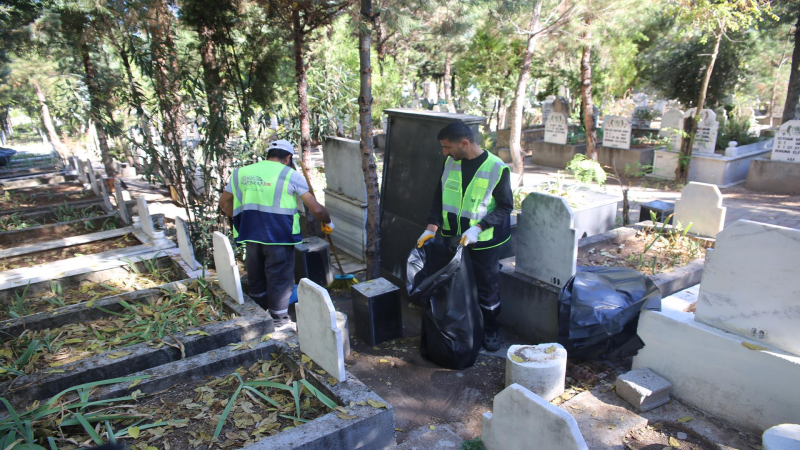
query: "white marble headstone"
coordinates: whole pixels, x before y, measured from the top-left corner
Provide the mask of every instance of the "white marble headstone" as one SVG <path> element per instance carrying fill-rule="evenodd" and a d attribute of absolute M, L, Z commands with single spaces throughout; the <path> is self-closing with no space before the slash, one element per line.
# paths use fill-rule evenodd
<path fill-rule="evenodd" d="M 567 117 L 563 113 L 551 112 L 548 117 L 545 128 L 544 138 L 545 142 L 564 145 L 567 143 L 568 127 Z"/>
<path fill-rule="evenodd" d="M 119 181 L 115 179 L 114 184 L 117 206 L 119 213 L 120 217 L 124 223 L 129 225 L 133 223 L 131 218 L 124 199 L 123 192 L 122 188 Z"/>
<path fill-rule="evenodd" d="M 244 303 L 239 270 L 236 263 L 232 247 L 227 237 L 216 230 L 213 234 L 213 238 L 214 261 L 220 287 L 231 297 L 240 304 Z"/>
<path fill-rule="evenodd" d="M 194 251 L 187 223 L 180 217 L 176 215 L 175 220 L 179 250 L 182 260 L 189 266 L 191 270 L 197 270 L 201 267 L 195 258 Z M 140 204 L 138 208 L 142 208 Z"/>
<path fill-rule="evenodd" d="M 650 127 L 651 123 L 651 118 L 644 118 L 643 114 L 644 115 L 650 115 L 651 111 L 648 106 L 644 105 L 645 106 L 637 106 L 634 108 L 631 121 L 632 127 L 637 128 L 646 128 Z"/>
<path fill-rule="evenodd" d="M 605 116 L 603 124 L 603 147 L 625 149 L 629 149 L 631 142 L 631 123 L 627 118 L 620 116 Z"/>
<path fill-rule="evenodd" d="M 76 170 L 80 180 L 82 184 L 87 184 L 89 180 L 87 175 L 86 173 L 86 169 L 83 160 L 79 159 L 80 158 L 75 157 L 75 159 L 77 166 Z"/>
<path fill-rule="evenodd" d="M 717 115 L 713 110 L 707 109 L 703 109 L 697 124 L 697 131 L 692 144 L 692 153 L 705 154 L 714 154 L 719 130 L 719 123 L 716 119 Z M 687 115 L 695 116 L 696 108 L 693 108 L 687 111 Z"/>
<path fill-rule="evenodd" d="M 774 141 L 771 159 L 774 161 L 782 161 L 800 163 L 800 120 L 791 120 L 782 124 L 776 136 Z"/>
<path fill-rule="evenodd" d="M 676 151 L 680 150 L 682 143 L 681 131 L 683 130 L 684 113 L 678 109 L 670 109 L 663 114 L 662 117 L 661 128 L 658 134 L 659 136 L 668 138 L 670 139 L 669 150 Z"/>
<path fill-rule="evenodd" d="M 97 181 L 92 164 L 90 160 L 85 160 L 85 166 L 87 171 L 89 182 L 92 188 L 92 189 L 96 196 L 100 196 L 101 192 L 97 185 Z"/>
<path fill-rule="evenodd" d="M 151 216 L 149 212 L 149 207 L 146 201 L 143 197 L 136 197 L 137 209 L 142 229 L 146 234 L 152 238 L 155 234 L 155 229 L 153 221 Z"/>
<path fill-rule="evenodd" d="M 800 267 L 800 230 L 743 220 L 739 220 L 719 233 L 714 249 L 707 254 L 696 309 L 696 321 L 751 339 L 800 356 L 800 292 L 796 282 Z"/>
<path fill-rule="evenodd" d="M 544 126 L 546 126 L 548 118 L 553 108 L 553 104 L 555 100 L 555 96 L 548 96 L 544 102 L 542 102 L 542 122 Z"/>
<path fill-rule="evenodd" d="M 726 208 L 722 206 L 723 197 L 717 185 L 697 182 L 689 182 L 682 191 L 680 199 L 676 200 L 674 218 L 673 223 L 680 222 L 684 228 L 692 223 L 689 233 L 707 237 L 715 237 L 724 227 Z"/>
<path fill-rule="evenodd" d="M 574 224 L 573 212 L 563 198 L 539 193 L 530 193 L 522 203 L 522 210 L 518 217 L 516 243 L 516 271 L 533 278 L 560 288 L 575 274 L 578 244 L 578 239 Z"/>
<path fill-rule="evenodd" d="M 104 205 L 103 205 L 106 212 L 110 213 L 113 209 L 113 206 L 110 201 L 110 197 L 106 187 L 105 179 L 101 177 L 95 181 L 95 185 L 96 184 L 95 188 L 100 192 L 99 196 L 102 198 Z"/>
<path fill-rule="evenodd" d="M 588 450 L 588 447 L 580 431 L 576 420 L 567 412 L 557 407 L 518 384 L 512 384 L 495 396 L 493 402 L 493 412 L 484 412 L 482 419 L 481 440 L 486 450 L 529 449 Z"/>
<path fill-rule="evenodd" d="M 300 350 L 307 355 L 319 366 L 340 382 L 345 381 L 343 334 L 337 323 L 336 311 L 326 289 L 303 277 L 298 286 L 298 301 L 295 306 L 297 318 L 297 328 Z"/>

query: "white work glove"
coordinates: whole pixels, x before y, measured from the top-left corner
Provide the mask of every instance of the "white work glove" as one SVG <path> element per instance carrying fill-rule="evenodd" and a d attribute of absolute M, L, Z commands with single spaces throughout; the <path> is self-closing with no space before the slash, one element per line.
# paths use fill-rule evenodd
<path fill-rule="evenodd" d="M 480 227 L 476 225 L 469 228 L 462 236 L 460 243 L 464 246 L 468 246 L 474 244 L 478 241 L 478 235 L 483 231 Z"/>
<path fill-rule="evenodd" d="M 425 242 L 435 237 L 435 232 L 427 230 L 425 230 L 418 240 L 417 243 L 417 248 L 422 248 Z"/>
<path fill-rule="evenodd" d="M 321 230 L 327 235 L 330 235 L 335 228 L 334 223 L 331 221 L 330 223 L 324 224 L 324 222 L 321 226 Z"/>

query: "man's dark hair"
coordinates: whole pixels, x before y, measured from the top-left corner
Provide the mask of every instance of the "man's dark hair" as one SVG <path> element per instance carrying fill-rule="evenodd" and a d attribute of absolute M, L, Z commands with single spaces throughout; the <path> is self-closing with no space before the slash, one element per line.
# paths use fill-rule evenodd
<path fill-rule="evenodd" d="M 440 130 L 437 137 L 438 140 L 447 140 L 455 143 L 459 142 L 463 139 L 467 139 L 471 143 L 475 143 L 474 136 L 470 128 L 462 122 L 451 122 Z"/>
<path fill-rule="evenodd" d="M 267 155 L 267 159 L 271 159 L 276 158 L 280 160 L 282 160 L 291 155 L 290 153 L 286 151 L 281 149 L 273 148 L 274 149 L 269 149 Z"/>

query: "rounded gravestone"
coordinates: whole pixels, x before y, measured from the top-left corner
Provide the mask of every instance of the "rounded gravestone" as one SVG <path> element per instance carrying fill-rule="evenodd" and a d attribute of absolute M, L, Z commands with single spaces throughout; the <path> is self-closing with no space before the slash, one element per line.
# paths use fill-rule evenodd
<path fill-rule="evenodd" d="M 764 450 L 800 450 L 800 425 L 794 424 L 781 424 L 770 428 L 763 433 L 762 440 L 762 446 Z"/>
<path fill-rule="evenodd" d="M 562 345 L 555 343 L 547 343 L 536 345 L 512 345 L 507 352 L 505 379 L 505 387 L 515 383 L 520 385 L 543 398 L 544 400 L 549 401 L 561 395 L 564 391 L 566 371 L 567 353 Z"/>

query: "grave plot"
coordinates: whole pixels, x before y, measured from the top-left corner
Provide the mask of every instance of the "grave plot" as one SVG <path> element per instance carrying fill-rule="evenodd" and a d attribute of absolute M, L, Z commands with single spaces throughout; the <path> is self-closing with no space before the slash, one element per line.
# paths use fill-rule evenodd
<path fill-rule="evenodd" d="M 278 340 L 267 336 L 143 371 L 127 377 L 75 388 L 46 402 L 32 412 L 20 412 L 20 421 L 31 424 L 37 445 L 47 445 L 49 436 L 59 448 L 71 448 L 65 438 L 80 443 L 97 444 L 113 440 L 130 448 L 144 449 L 148 446 L 176 449 L 207 448 L 215 443 L 223 448 L 267 449 L 320 448 L 386 448 L 394 446 L 394 421 L 391 407 L 351 375 L 344 384 L 333 381 L 311 361 L 295 349 L 297 340 L 277 332 Z M 15 426 L 7 418 L 0 426 Z M 55 433 L 59 425 L 65 436 Z M 55 414 L 61 407 L 66 415 Z M 82 407 L 87 402 L 102 402 Z M 86 427 L 76 414 L 85 419 Z"/>
<path fill-rule="evenodd" d="M 11 190 L 4 191 L 0 198 L 0 215 L 8 215 L 16 213 L 25 214 L 29 214 L 33 212 L 42 212 L 47 211 L 48 207 L 57 207 L 66 203 L 68 205 L 73 208 L 79 205 L 84 205 L 98 200 L 91 190 L 85 190 L 81 189 L 70 192 L 59 193 L 53 192 L 48 192 L 28 194 Z"/>
<path fill-rule="evenodd" d="M 76 385 L 128 374 L 214 350 L 232 343 L 258 338 L 273 330 L 271 318 L 249 299 L 241 305 L 217 287 L 212 280 L 198 279 L 167 284 L 159 288 L 122 294 L 58 309 L 57 314 L 42 313 L 5 323 L 0 330 L 6 338 L 0 349 L 0 378 L 0 394 L 16 407 L 52 396 L 63 390 Z"/>
<path fill-rule="evenodd" d="M 132 229 L 118 229 L 110 232 L 123 235 L 81 244 L 30 252 L 16 256 L 3 257 L 0 261 L 0 272 L 45 264 L 70 258 L 74 258 L 138 246 L 142 245 L 142 241 L 137 238 Z M 16 250 L 12 248 L 0 254 Z M 103 235 L 108 232 L 97 233 Z M 35 244 L 34 246 L 44 244 Z"/>
<path fill-rule="evenodd" d="M 125 225 L 118 217 L 116 213 L 105 213 L 89 218 L 82 218 L 61 222 L 42 225 L 34 220 L 30 225 L 9 231 L 0 232 L 0 249 L 55 240 L 73 236 L 79 236 L 102 231 L 106 231 L 124 227 Z M 4 220 L 0 216 L 0 221 Z"/>
<path fill-rule="evenodd" d="M 0 178 L 0 188 L 8 189 L 26 188 L 47 185 L 57 185 L 73 181 L 78 179 L 77 175 L 56 171 L 46 173 L 20 176 L 9 178 Z"/>
<path fill-rule="evenodd" d="M 56 206 L 49 207 L 48 210 L 30 213 L 20 212 L 15 212 L 11 214 L 0 217 L 0 232 L 21 230 L 38 226 L 72 221 L 89 219 L 107 214 L 101 204 L 93 204 L 86 206 L 73 206 L 67 203 Z"/>
<path fill-rule="evenodd" d="M 58 310 L 67 306 L 97 300 L 101 298 L 127 292 L 149 289 L 165 284 L 190 278 L 196 273 L 183 263 L 180 258 L 168 255 L 164 252 L 157 252 L 150 258 L 138 256 L 122 259 L 123 265 L 93 272 L 50 280 L 46 280 L 0 291 L 0 328 L 9 325 L 5 321 L 16 319 L 27 320 L 28 316 L 43 313 L 58 314 Z"/>

